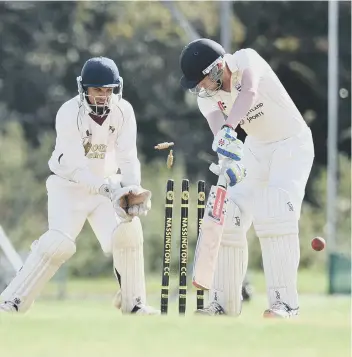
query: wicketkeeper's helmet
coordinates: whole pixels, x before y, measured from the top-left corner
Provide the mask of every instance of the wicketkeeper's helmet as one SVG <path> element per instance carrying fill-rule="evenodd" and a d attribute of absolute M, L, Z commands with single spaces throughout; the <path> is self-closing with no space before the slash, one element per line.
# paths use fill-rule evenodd
<path fill-rule="evenodd" d="M 109 107 L 111 98 L 107 98 L 104 105 L 92 102 L 92 99 L 88 97 L 88 87 L 106 87 L 113 88 L 113 93 L 122 96 L 123 80 L 119 73 L 118 67 L 113 60 L 105 57 L 95 57 L 86 61 L 82 69 L 81 74 L 82 75 L 77 78 L 78 90 L 81 96 L 81 100 L 86 100 L 91 110 L 98 115 L 105 115 Z"/>

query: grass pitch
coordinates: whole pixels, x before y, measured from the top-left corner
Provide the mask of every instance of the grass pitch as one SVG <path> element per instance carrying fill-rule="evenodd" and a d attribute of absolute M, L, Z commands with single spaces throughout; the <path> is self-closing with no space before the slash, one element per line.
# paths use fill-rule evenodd
<path fill-rule="evenodd" d="M 302 272 L 300 280 L 300 317 L 288 320 L 268 320 L 262 318 L 262 313 L 266 306 L 266 300 L 262 275 L 255 275 L 252 280 L 256 288 L 253 300 L 249 303 L 244 304 L 242 316 L 238 318 L 193 316 L 192 312 L 195 307 L 196 298 L 192 288 L 188 295 L 186 316 L 177 316 L 177 299 L 174 293 L 169 308 L 169 316 L 123 316 L 111 306 L 111 298 L 116 287 L 113 279 L 94 281 L 73 281 L 68 284 L 68 299 L 62 301 L 42 299 L 35 303 L 31 311 L 24 316 L 0 314 L 0 357 L 186 357 L 190 356 L 215 357 L 347 357 L 351 355 L 350 342 L 350 297 L 329 297 L 323 294 L 325 288 L 323 275 Z M 159 306 L 159 276 L 148 281 L 149 301 L 153 306 Z M 47 287 L 45 294 L 47 298 L 55 292 L 55 284 Z"/>

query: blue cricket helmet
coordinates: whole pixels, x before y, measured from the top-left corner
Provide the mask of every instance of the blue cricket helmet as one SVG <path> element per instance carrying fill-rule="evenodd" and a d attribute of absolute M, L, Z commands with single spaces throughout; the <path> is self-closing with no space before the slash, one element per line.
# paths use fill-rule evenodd
<path fill-rule="evenodd" d="M 116 64 L 112 59 L 105 57 L 95 57 L 86 61 L 82 69 L 81 74 L 77 79 L 78 89 L 82 104 L 88 104 L 90 109 L 97 115 L 106 115 L 110 106 L 111 98 L 107 100 L 104 105 L 100 105 L 93 103 L 88 97 L 88 87 L 108 87 L 113 88 L 113 93 L 118 95 L 119 99 L 122 97 L 123 81 L 122 77 L 120 76 L 118 68 Z"/>
<path fill-rule="evenodd" d="M 119 71 L 117 66 L 113 60 L 105 57 L 95 57 L 88 60 L 84 65 L 81 72 L 82 86 L 86 88 L 89 87 L 116 87 L 121 84 L 120 79 Z"/>

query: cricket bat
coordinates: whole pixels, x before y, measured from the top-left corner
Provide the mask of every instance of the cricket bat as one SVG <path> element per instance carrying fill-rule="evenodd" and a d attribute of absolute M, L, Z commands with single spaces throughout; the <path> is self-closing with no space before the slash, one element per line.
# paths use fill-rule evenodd
<path fill-rule="evenodd" d="M 192 283 L 196 288 L 204 290 L 209 290 L 212 285 L 221 240 L 224 227 L 224 222 L 226 213 L 227 199 L 226 197 L 227 193 L 226 181 L 223 175 L 220 175 L 216 186 L 212 186 L 208 198 L 202 223 L 199 234 L 194 258 Z"/>

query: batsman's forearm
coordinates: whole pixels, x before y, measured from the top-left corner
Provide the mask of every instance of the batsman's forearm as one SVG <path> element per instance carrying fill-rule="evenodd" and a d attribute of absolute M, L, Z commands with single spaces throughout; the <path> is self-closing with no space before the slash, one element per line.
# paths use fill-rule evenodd
<path fill-rule="evenodd" d="M 231 110 L 227 120 L 226 124 L 230 125 L 235 129 L 240 122 L 244 118 L 252 106 L 253 106 L 256 95 L 260 77 L 254 73 L 251 69 L 247 68 L 243 72 L 241 84 L 241 91 L 234 103 Z"/>
<path fill-rule="evenodd" d="M 256 94 L 250 91 L 245 91 L 247 92 L 241 92 L 239 96 L 237 97 L 231 110 L 227 120 L 226 123 L 227 124 L 231 126 L 235 129 L 242 119 L 244 119 L 246 115 L 252 106 L 254 101 L 255 95 Z"/>
<path fill-rule="evenodd" d="M 214 136 L 220 131 L 222 127 L 225 123 L 225 119 L 223 114 L 219 111 L 214 111 L 207 115 L 206 118 L 209 126 Z"/>

